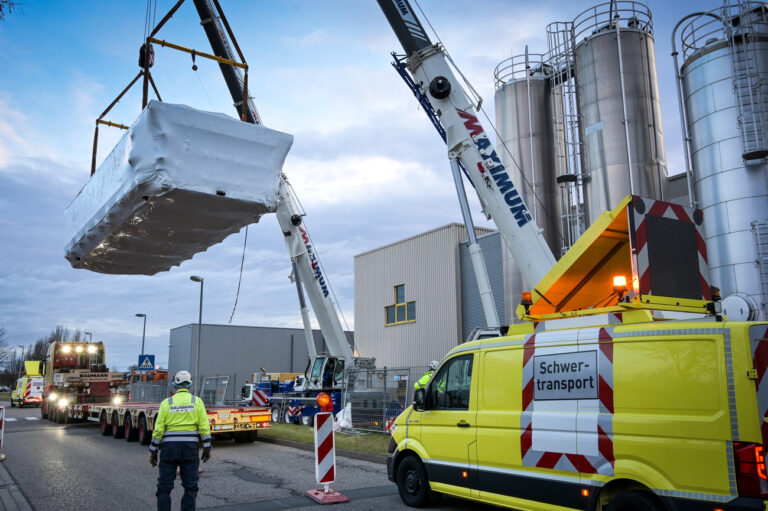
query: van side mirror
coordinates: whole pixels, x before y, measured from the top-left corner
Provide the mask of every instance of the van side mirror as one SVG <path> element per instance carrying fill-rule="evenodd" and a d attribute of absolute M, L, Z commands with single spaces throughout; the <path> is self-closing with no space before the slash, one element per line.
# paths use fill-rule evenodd
<path fill-rule="evenodd" d="M 425 390 L 422 388 L 415 390 L 414 397 L 413 407 L 415 411 L 424 411 L 425 403 Z"/>

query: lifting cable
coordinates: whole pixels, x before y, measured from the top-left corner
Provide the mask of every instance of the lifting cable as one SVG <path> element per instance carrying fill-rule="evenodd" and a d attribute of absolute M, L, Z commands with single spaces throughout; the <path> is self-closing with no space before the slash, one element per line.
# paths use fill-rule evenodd
<path fill-rule="evenodd" d="M 531 191 L 535 200 L 542 208 L 549 221 L 554 223 L 557 226 L 556 233 L 562 243 L 565 240 L 561 229 L 561 221 L 556 221 L 544 205 L 533 187 L 525 175 L 521 168 L 497 130 L 495 125 L 491 120 L 485 110 L 479 103 L 477 108 L 483 115 L 492 128 L 505 152 L 506 152 L 515 166 L 527 186 Z M 447 49 L 440 38 L 420 4 L 418 0 L 413 0 L 433 34 L 437 42 L 445 51 L 448 56 Z M 461 76 L 474 93 L 474 89 L 458 68 L 455 69 Z M 529 137 L 534 136 L 530 132 Z M 449 58 L 453 64 L 452 59 Z"/>
<path fill-rule="evenodd" d="M 235 300 L 232 312 L 229 319 L 228 323 L 231 324 L 235 313 L 239 298 L 240 291 L 243 272 L 244 262 L 246 251 L 248 236 L 248 225 L 246 225 L 245 230 L 245 234 L 240 269 L 237 288 Z"/>

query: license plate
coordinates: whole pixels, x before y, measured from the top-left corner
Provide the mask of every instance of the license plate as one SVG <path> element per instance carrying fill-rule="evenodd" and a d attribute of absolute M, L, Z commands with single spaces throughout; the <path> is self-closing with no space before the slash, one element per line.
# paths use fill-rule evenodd
<path fill-rule="evenodd" d="M 218 412 L 218 417 L 220 420 L 229 419 L 230 417 L 230 412 L 220 412 L 219 414 Z"/>
<path fill-rule="evenodd" d="M 234 426 L 232 425 L 221 425 L 221 430 L 230 430 L 234 429 Z"/>

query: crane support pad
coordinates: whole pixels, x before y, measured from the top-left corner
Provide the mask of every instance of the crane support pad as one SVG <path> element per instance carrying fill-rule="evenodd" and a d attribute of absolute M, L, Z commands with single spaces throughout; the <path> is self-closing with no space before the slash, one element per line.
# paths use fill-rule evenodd
<path fill-rule="evenodd" d="M 74 268 L 82 268 L 101 273 L 150 275 L 167 270 L 205 250 L 276 209 L 279 179 L 283 164 L 293 141 L 293 136 L 258 125 L 241 122 L 223 114 L 199 111 L 186 106 L 151 101 L 65 211 L 66 240 L 65 256 Z"/>

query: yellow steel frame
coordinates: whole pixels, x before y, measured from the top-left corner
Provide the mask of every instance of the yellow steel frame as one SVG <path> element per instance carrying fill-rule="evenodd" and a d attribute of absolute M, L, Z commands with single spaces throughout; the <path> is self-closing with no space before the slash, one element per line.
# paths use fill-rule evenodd
<path fill-rule="evenodd" d="M 149 42 L 157 44 L 163 47 L 166 47 L 198 56 L 224 64 L 240 68 L 247 71 L 248 67 L 247 64 L 242 63 L 227 59 L 203 52 L 202 52 L 162 40 L 151 37 L 147 39 Z"/>

